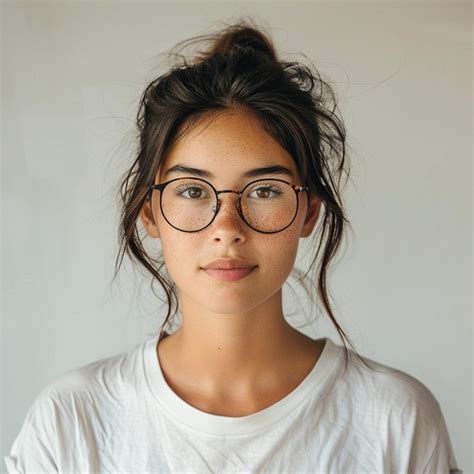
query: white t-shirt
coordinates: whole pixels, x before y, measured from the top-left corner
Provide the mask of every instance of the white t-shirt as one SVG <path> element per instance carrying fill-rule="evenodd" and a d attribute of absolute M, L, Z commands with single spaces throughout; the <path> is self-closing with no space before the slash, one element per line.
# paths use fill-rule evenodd
<path fill-rule="evenodd" d="M 343 376 L 344 348 L 326 337 L 324 348 L 316 364 L 300 385 L 278 402 L 254 414 L 238 417 L 219 416 L 202 411 L 185 402 L 170 388 L 162 374 L 156 350 L 158 336 L 153 336 L 126 352 L 66 372 L 41 391 L 33 403 L 5 461 L 10 473 L 54 472 L 81 473 L 91 472 L 168 473 L 358 473 L 438 473 L 459 472 L 440 405 L 426 386 L 408 374 L 364 358 L 383 373 L 366 370 L 351 350 L 349 368 Z"/>

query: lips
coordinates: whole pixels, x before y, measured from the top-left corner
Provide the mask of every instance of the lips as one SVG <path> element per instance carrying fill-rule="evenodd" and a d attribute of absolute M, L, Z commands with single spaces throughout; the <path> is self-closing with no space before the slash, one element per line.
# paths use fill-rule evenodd
<path fill-rule="evenodd" d="M 205 270 L 212 269 L 228 270 L 241 269 L 251 269 L 257 266 L 243 259 L 237 258 L 220 258 L 211 262 L 203 267 Z"/>
<path fill-rule="evenodd" d="M 207 274 L 219 280 L 224 281 L 236 281 L 244 278 L 254 272 L 257 267 L 256 266 L 251 268 L 239 268 L 227 269 L 211 268 L 203 269 Z"/>

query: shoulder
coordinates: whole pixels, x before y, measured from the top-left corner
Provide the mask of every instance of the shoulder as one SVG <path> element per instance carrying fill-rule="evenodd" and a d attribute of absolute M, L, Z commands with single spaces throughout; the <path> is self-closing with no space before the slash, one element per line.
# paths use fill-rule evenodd
<path fill-rule="evenodd" d="M 50 382 L 43 391 L 45 396 L 49 396 L 53 398 L 63 398 L 72 395 L 80 396 L 96 394 L 113 397 L 121 391 L 135 387 L 140 375 L 140 370 L 143 366 L 143 351 L 146 341 L 135 345 L 131 350 L 122 352 L 114 355 L 99 359 L 84 365 L 68 370 Z"/>
<path fill-rule="evenodd" d="M 332 397 L 340 416 L 347 416 L 351 423 L 362 426 L 367 430 L 371 429 L 376 433 L 385 432 L 389 436 L 400 440 L 415 436 L 424 431 L 426 435 L 435 438 L 442 413 L 439 402 L 426 384 L 416 377 L 403 370 L 382 363 L 373 359 L 362 356 L 358 357 L 353 351 L 348 350 L 349 357 L 346 370 L 344 370 L 344 361 L 340 362 L 337 376 L 332 391 Z M 343 346 L 336 346 L 339 351 L 339 359 L 343 359 Z"/>
<path fill-rule="evenodd" d="M 47 411 L 50 420 L 60 414 L 62 418 L 71 417 L 77 419 L 78 411 L 83 413 L 92 406 L 96 407 L 102 404 L 110 406 L 115 403 L 122 402 L 125 394 L 135 389 L 140 377 L 140 368 L 143 364 L 141 359 L 145 341 L 134 347 L 129 351 L 100 359 L 71 369 L 61 374 L 45 385 L 35 398 L 30 410 L 41 413 Z"/>
<path fill-rule="evenodd" d="M 68 465 L 71 452 L 86 459 L 92 451 L 96 432 L 108 422 L 122 415 L 124 407 L 140 389 L 137 385 L 141 380 L 140 369 L 143 365 L 142 358 L 145 341 L 135 346 L 132 350 L 108 357 L 68 370 L 48 383 L 35 397 L 27 412 L 20 430 L 12 445 L 10 454 L 4 458 L 10 472 L 60 472 L 60 466 Z"/>
<path fill-rule="evenodd" d="M 422 469 L 435 468 L 441 470 L 447 467 L 454 468 L 456 463 L 448 431 L 440 404 L 430 389 L 419 379 L 404 371 L 365 357 L 360 357 L 370 368 L 366 367 L 350 349 L 347 369 L 344 373 L 341 367 L 334 388 L 334 401 L 338 407 L 335 411 L 339 419 L 344 419 L 358 432 L 363 432 L 366 439 L 370 439 L 374 446 L 379 445 L 386 456 L 387 462 L 402 469 L 409 468 L 409 472 L 427 472 Z"/>
<path fill-rule="evenodd" d="M 439 404 L 432 392 L 420 379 L 402 370 L 362 356 L 362 361 L 351 351 L 349 351 L 349 361 L 346 372 L 339 377 L 339 383 L 342 387 L 351 388 L 354 402 L 377 403 L 382 407 L 396 409 L 399 413 L 417 410 L 429 414 L 439 414 Z"/>

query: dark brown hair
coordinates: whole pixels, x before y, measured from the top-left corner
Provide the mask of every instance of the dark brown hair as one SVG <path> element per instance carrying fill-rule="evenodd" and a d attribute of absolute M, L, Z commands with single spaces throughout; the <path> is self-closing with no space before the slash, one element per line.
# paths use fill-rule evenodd
<path fill-rule="evenodd" d="M 324 213 L 319 242 L 312 241 L 315 250 L 308 272 L 303 274 L 295 268 L 298 279 L 313 302 L 311 290 L 317 278 L 317 292 L 324 308 L 338 332 L 344 345 L 346 367 L 348 360 L 348 352 L 344 338 L 355 348 L 338 323 L 331 307 L 327 284 L 328 267 L 340 246 L 346 225 L 350 225 L 344 211 L 340 195 L 342 174 L 349 176 L 346 153 L 346 132 L 342 121 L 337 114 L 335 95 L 330 85 L 321 78 L 318 72 L 301 63 L 279 60 L 270 37 L 250 20 L 241 19 L 213 34 L 199 36 L 180 42 L 177 46 L 203 41 L 211 43 L 207 49 L 198 52 L 191 61 L 176 53 L 182 60 L 147 85 L 140 99 L 137 121 L 139 143 L 136 158 L 120 186 L 122 206 L 119 241 L 120 246 L 115 267 L 115 277 L 121 266 L 125 253 L 149 272 L 160 284 L 166 293 L 168 312 L 160 330 L 160 340 L 165 326 L 178 311 L 179 305 L 174 283 L 159 271 L 164 265 L 162 255 L 155 259 L 145 251 L 137 227 L 140 210 L 149 196 L 149 189 L 170 145 L 181 136 L 185 124 L 188 131 L 203 116 L 225 110 L 239 108 L 254 114 L 267 132 L 279 142 L 293 157 L 300 175 L 310 194 L 316 195 L 321 201 Z M 314 266 L 314 274 L 307 288 L 303 284 L 309 271 Z M 322 249 L 320 261 L 315 265 Z"/>

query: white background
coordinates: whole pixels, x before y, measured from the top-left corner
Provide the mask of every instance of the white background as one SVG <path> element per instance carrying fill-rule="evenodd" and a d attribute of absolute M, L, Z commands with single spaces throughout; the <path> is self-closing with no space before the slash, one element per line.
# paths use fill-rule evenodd
<path fill-rule="evenodd" d="M 2 393 L 2 457 L 8 451 L 36 394 L 63 371 L 130 349 L 159 327 L 166 314 L 149 289 L 149 279 L 126 263 L 117 282 L 112 283 L 118 232 L 118 181 L 134 158 L 134 121 L 139 97 L 146 83 L 163 70 L 163 53 L 184 38 L 218 29 L 220 21 L 230 22 L 245 14 L 270 29 L 278 51 L 286 59 L 303 60 L 302 51 L 335 88 L 347 130 L 352 173 L 343 198 L 353 227 L 329 279 L 337 318 L 362 355 L 414 375 L 430 389 L 442 407 L 460 469 L 473 473 L 472 404 L 472 172 L 472 8 L 469 3 L 349 2 L 173 2 L 2 2 L 2 104 Z M 286 313 L 314 313 L 300 288 L 290 279 L 284 294 Z M 329 334 L 336 343 L 342 343 L 326 317 L 318 314 L 318 322 L 300 329 L 315 338 Z M 308 256 L 303 241 L 297 260 L 305 270 Z"/>

